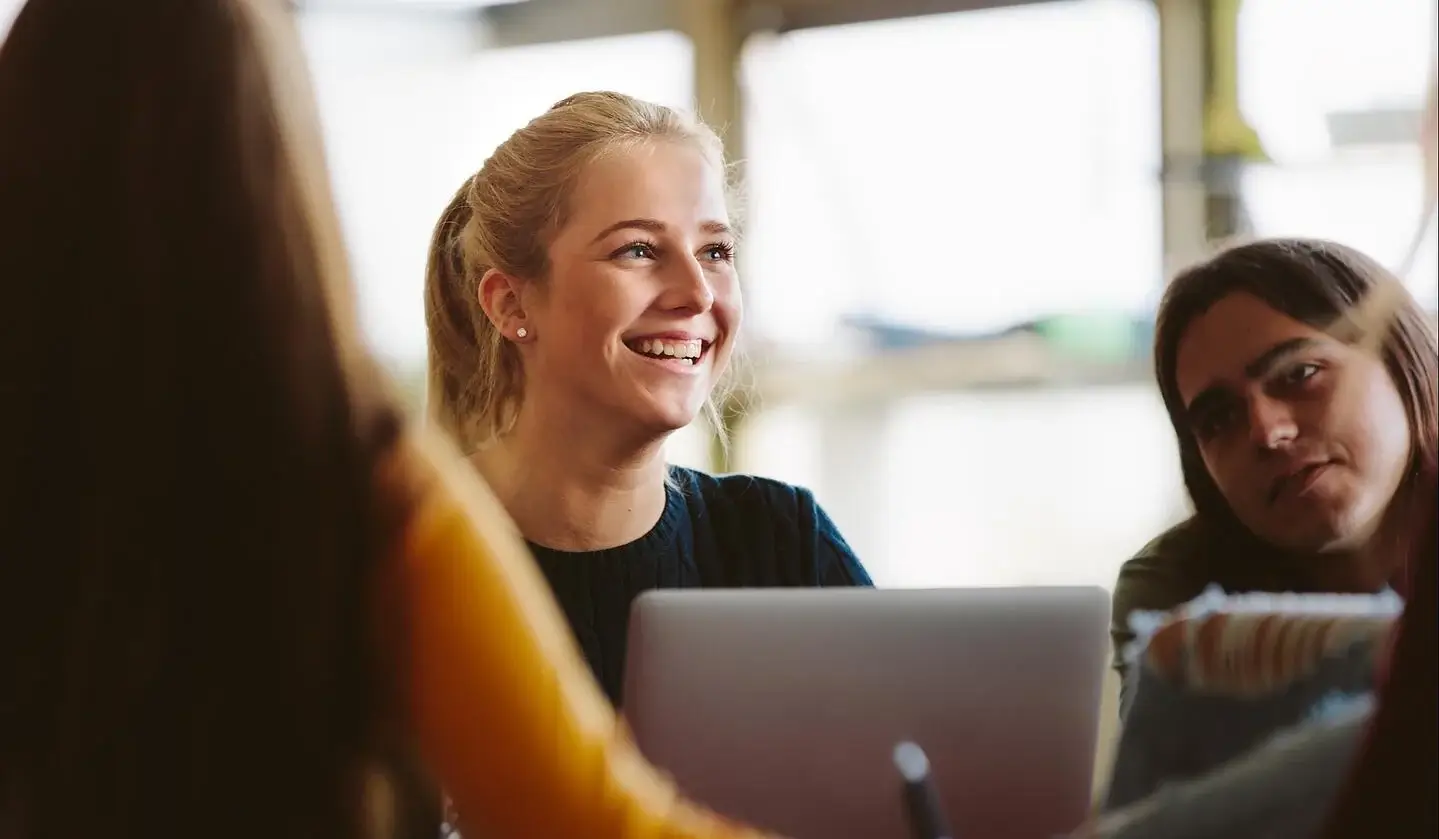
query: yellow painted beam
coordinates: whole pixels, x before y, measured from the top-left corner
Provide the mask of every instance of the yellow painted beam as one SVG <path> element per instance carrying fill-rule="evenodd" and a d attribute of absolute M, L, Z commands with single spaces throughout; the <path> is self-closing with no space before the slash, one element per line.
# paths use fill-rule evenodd
<path fill-rule="evenodd" d="M 743 47 L 748 38 L 750 17 L 737 0 L 680 0 L 680 20 L 693 45 L 694 97 L 698 115 L 715 129 L 725 144 L 728 166 L 742 187 L 745 138 L 743 92 L 739 80 Z M 709 466 L 712 471 L 721 473 L 736 471 L 742 421 L 751 408 L 741 391 L 722 395 L 709 419 Z"/>
<path fill-rule="evenodd" d="M 1269 162 L 1257 132 L 1250 125 L 1243 114 L 1239 99 L 1238 21 L 1243 0 L 1207 0 L 1206 38 L 1208 73 L 1205 109 L 1204 144 L 1206 156 L 1238 158 L 1250 162 Z"/>

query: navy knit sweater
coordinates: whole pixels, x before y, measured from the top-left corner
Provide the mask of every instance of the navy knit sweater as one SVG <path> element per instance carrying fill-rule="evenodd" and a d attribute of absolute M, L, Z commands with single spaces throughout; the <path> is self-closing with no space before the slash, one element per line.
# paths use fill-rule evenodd
<path fill-rule="evenodd" d="M 716 476 L 673 466 L 665 508 L 651 531 L 627 545 L 591 552 L 561 551 L 529 544 L 564 612 L 589 665 L 611 701 L 620 705 L 631 602 L 643 591 L 656 588 L 719 587 L 871 586 L 868 574 L 809 491 L 777 481 L 745 475 Z"/>

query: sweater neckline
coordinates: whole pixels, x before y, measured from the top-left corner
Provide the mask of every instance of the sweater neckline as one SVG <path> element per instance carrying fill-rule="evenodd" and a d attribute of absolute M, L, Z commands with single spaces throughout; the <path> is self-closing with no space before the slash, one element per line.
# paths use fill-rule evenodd
<path fill-rule="evenodd" d="M 646 533 L 631 542 L 608 548 L 590 551 L 570 551 L 548 547 L 526 539 L 527 545 L 537 557 L 563 562 L 607 560 L 618 561 L 649 555 L 666 548 L 672 544 L 686 511 L 686 504 L 683 494 L 672 480 L 666 483 L 666 500 L 658 519 Z"/>

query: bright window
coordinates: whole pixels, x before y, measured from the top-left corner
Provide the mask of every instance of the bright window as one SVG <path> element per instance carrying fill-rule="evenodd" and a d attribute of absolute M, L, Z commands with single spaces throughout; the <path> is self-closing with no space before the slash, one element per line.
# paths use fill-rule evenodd
<path fill-rule="evenodd" d="M 1162 286 L 1157 26 L 1154 4 L 1143 0 L 1077 0 L 792 33 L 752 45 L 745 58 L 752 214 L 745 254 L 751 333 L 795 351 L 838 352 L 837 327 L 848 314 L 867 314 L 919 327 L 983 334 L 1056 312 L 1147 309 Z M 882 586 L 1112 584 L 1119 564 L 1186 511 L 1171 429 L 1151 385 L 1142 383 L 1108 388 L 954 393 L 906 398 L 887 405 L 795 405 L 755 415 L 741 451 L 743 468 L 810 486 Z"/>
<path fill-rule="evenodd" d="M 2 42 L 9 29 L 15 17 L 24 3 L 24 0 L 0 0 L 0 42 Z"/>
<path fill-rule="evenodd" d="M 752 45 L 745 57 L 753 218 L 745 265 L 750 284 L 751 324 L 767 338 L 791 345 L 828 345 L 843 316 L 859 313 L 929 327 L 982 334 L 1058 311 L 1143 308 L 1161 285 L 1157 25 L 1153 3 L 1142 0 L 1074 0 L 1020 7 L 801 31 Z"/>
<path fill-rule="evenodd" d="M 1423 187 L 1422 161 L 1417 140 L 1418 122 L 1434 61 L 1434 0 L 1247 0 L 1240 19 L 1240 102 L 1275 165 L 1255 167 L 1243 181 L 1246 208 L 1258 235 L 1303 235 L 1330 238 L 1355 247 L 1384 263 L 1397 266 L 1418 231 Z M 1419 259 L 1407 279 L 1416 296 L 1434 306 L 1439 289 L 1435 226 L 1430 222 Z M 1354 125 L 1378 126 L 1378 135 L 1355 137 Z"/>

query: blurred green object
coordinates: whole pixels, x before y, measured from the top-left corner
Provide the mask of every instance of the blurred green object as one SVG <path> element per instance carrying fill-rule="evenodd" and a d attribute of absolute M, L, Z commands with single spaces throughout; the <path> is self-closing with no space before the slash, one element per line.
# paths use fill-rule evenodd
<path fill-rule="evenodd" d="M 1148 343 L 1145 339 L 1145 324 L 1128 314 L 1108 312 L 1104 313 L 1060 315 L 1036 321 L 1032 330 L 1064 357 L 1074 360 L 1108 363 L 1122 363 L 1131 361 L 1148 353 Z"/>

